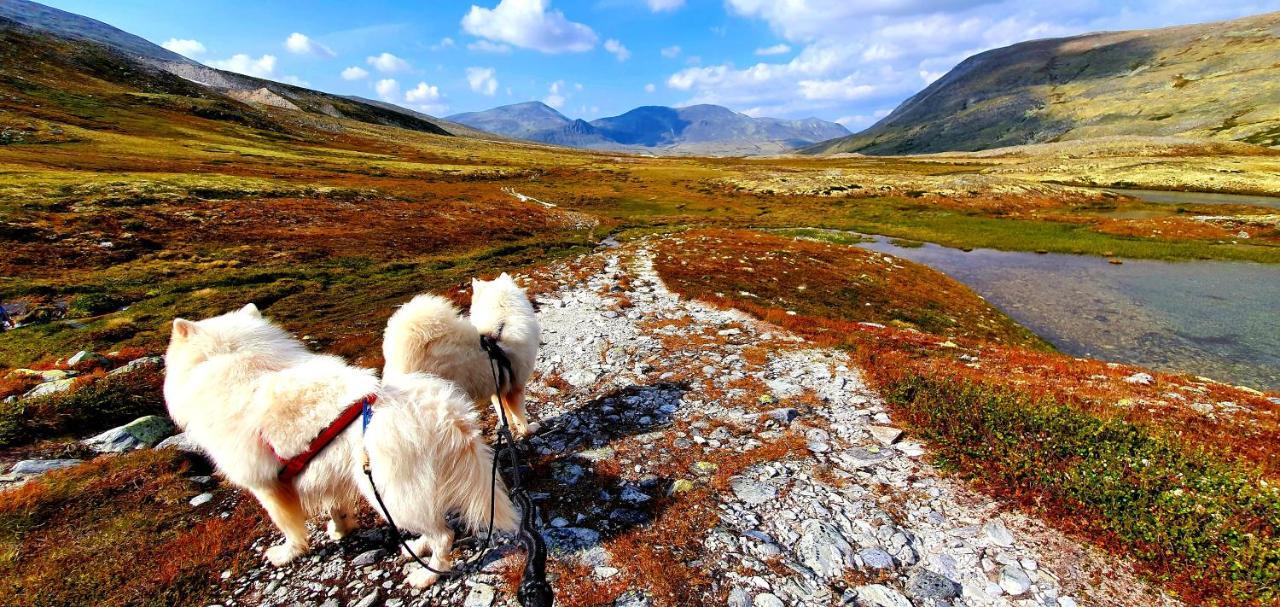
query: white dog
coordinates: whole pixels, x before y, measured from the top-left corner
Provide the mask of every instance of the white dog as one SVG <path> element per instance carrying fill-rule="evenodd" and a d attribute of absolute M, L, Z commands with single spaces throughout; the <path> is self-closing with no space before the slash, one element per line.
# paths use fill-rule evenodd
<path fill-rule="evenodd" d="M 337 540 L 351 528 L 353 508 L 362 492 L 373 504 L 371 489 L 363 472 L 362 457 L 366 449 L 373 475 L 392 518 L 406 531 L 422 534 L 411 548 L 421 556 L 429 549 L 433 569 L 448 570 L 453 534 L 444 517 L 451 511 L 459 512 L 464 523 L 474 529 L 484 528 L 489 520 L 492 452 L 479 433 L 475 412 L 465 395 L 451 382 L 421 374 L 400 375 L 380 385 L 372 371 L 349 366 L 340 358 L 309 353 L 301 342 L 267 320 L 250 304 L 241 310 L 197 322 L 175 319 L 167 359 L 165 398 L 172 418 L 209 454 L 228 480 L 254 493 L 285 537 L 285 543 L 268 549 L 266 558 L 279 567 L 308 550 L 307 520 L 311 514 L 328 513 L 330 536 Z M 350 407 L 371 393 L 378 398 L 364 436 L 359 418 L 344 430 L 291 482 L 280 481 L 281 460 L 306 451 L 312 440 Z M 513 532 L 518 522 L 508 494 L 499 478 L 494 529 Z M 421 568 L 410 574 L 409 583 L 420 587 L 432 584 L 439 576 Z"/>
<path fill-rule="evenodd" d="M 480 335 L 488 335 L 496 340 L 511 362 L 513 377 L 499 390 L 499 398 L 514 434 L 518 437 L 537 430 L 537 425 L 528 423 L 524 399 L 524 390 L 535 364 L 540 337 L 540 327 L 532 305 L 526 294 L 507 273 L 492 281 L 472 281 L 473 293 L 469 320 L 447 299 L 434 295 L 419 295 L 400 308 L 389 319 L 384 335 L 384 377 L 389 378 L 411 373 L 429 373 L 457 382 L 479 406 L 487 405 L 495 390 L 495 378 L 488 356 L 480 347 Z"/>

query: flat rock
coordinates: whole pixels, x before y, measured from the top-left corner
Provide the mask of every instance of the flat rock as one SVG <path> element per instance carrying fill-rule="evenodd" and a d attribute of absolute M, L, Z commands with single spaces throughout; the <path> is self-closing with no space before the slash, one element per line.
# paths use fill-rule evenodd
<path fill-rule="evenodd" d="M 751 604 L 755 607 L 784 607 L 784 602 L 772 593 L 765 592 L 757 594 L 753 599 Z"/>
<path fill-rule="evenodd" d="M 912 607 L 911 602 L 898 591 L 881 584 L 875 584 L 858 587 L 856 593 L 859 604 L 878 607 Z"/>
<path fill-rule="evenodd" d="M 547 544 L 550 552 L 560 557 L 573 556 L 599 544 L 600 538 L 600 533 L 592 529 L 579 527 L 566 527 L 562 528 L 543 529 L 542 533 Z"/>
<path fill-rule="evenodd" d="M 82 462 L 80 459 L 31 459 L 17 462 L 10 470 L 11 474 L 23 476 L 30 476 L 42 474 L 53 470 L 62 469 L 74 466 Z"/>
<path fill-rule="evenodd" d="M 214 497 L 212 493 L 205 492 L 198 495 L 191 499 L 189 502 L 192 507 L 198 507 L 210 502 Z"/>
<path fill-rule="evenodd" d="M 735 477 L 729 482 L 735 495 L 741 500 L 750 505 L 758 505 L 775 499 L 777 495 L 777 487 L 770 483 L 746 477 Z"/>
<path fill-rule="evenodd" d="M 160 356 L 151 356 L 135 359 L 109 372 L 107 376 L 117 376 L 132 373 L 143 369 L 152 368 L 160 368 L 164 366 L 164 358 Z"/>
<path fill-rule="evenodd" d="M 1027 592 L 1031 586 L 1031 581 L 1026 573 L 1019 567 L 1015 565 L 1005 565 L 1000 572 L 998 582 L 999 587 L 1006 593 L 1012 596 L 1018 596 Z"/>
<path fill-rule="evenodd" d="M 353 559 L 351 564 L 355 567 L 363 567 L 370 566 L 378 562 L 386 554 L 385 550 L 380 548 L 363 552 Z"/>
<path fill-rule="evenodd" d="M 494 587 L 483 583 L 475 583 L 468 593 L 463 603 L 464 607 L 489 607 L 493 602 L 496 594 Z"/>
<path fill-rule="evenodd" d="M 155 449 L 164 449 L 171 448 L 190 453 L 203 453 L 202 449 L 187 437 L 186 433 L 179 433 L 165 439 L 156 445 Z"/>
<path fill-rule="evenodd" d="M 1000 547 L 1007 548 L 1012 547 L 1014 540 L 1013 535 L 1009 531 L 1002 521 L 998 519 L 992 519 L 982 526 L 983 531 L 987 539 L 993 544 Z"/>
<path fill-rule="evenodd" d="M 81 442 L 98 453 L 118 453 L 155 445 L 159 443 L 173 432 L 174 426 L 167 418 L 152 415 L 140 418 L 128 424 L 107 431 Z"/>
<path fill-rule="evenodd" d="M 46 382 L 38 385 L 23 395 L 23 398 L 34 398 L 45 397 L 67 391 L 72 387 L 75 378 L 66 378 Z"/>
<path fill-rule="evenodd" d="M 867 427 L 871 434 L 876 440 L 885 445 L 890 445 L 897 441 L 903 434 L 902 430 L 889 426 L 875 425 L 871 425 Z"/>
<path fill-rule="evenodd" d="M 873 569 L 891 569 L 894 565 L 893 557 L 888 553 L 883 550 L 876 548 L 867 548 L 858 552 L 858 556 L 861 560 L 864 566 Z"/>
<path fill-rule="evenodd" d="M 352 604 L 352 607 L 372 607 L 377 604 L 380 598 L 378 591 L 375 590 L 362 598 L 356 602 Z"/>

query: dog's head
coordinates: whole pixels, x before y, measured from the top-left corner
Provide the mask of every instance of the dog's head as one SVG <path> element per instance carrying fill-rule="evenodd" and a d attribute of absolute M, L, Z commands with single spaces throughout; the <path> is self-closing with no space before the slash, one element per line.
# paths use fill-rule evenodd
<path fill-rule="evenodd" d="M 517 330 L 517 325 L 528 325 L 527 320 L 535 319 L 535 313 L 524 289 L 520 288 L 508 273 L 503 273 L 493 281 L 472 280 L 472 298 L 470 310 L 470 321 L 480 333 L 501 340 L 506 330 Z"/>
<path fill-rule="evenodd" d="M 166 373 L 170 376 L 181 376 L 205 360 L 224 354 L 261 352 L 266 353 L 295 350 L 301 346 L 286 332 L 263 317 L 256 306 L 251 303 L 238 310 L 199 321 L 194 321 L 178 318 L 173 321 L 171 337 L 166 356 Z"/>

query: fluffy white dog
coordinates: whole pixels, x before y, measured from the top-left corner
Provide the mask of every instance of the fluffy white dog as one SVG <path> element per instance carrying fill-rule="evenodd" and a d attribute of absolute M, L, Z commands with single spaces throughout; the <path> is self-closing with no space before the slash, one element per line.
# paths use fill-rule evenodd
<path fill-rule="evenodd" d="M 329 536 L 338 540 L 352 527 L 353 509 L 361 493 L 373 504 L 372 491 L 362 469 L 362 453 L 367 450 L 373 476 L 392 517 L 406 531 L 422 534 L 411 546 L 421 556 L 429 549 L 433 569 L 448 570 L 453 534 L 444 516 L 454 510 L 472 530 L 486 528 L 489 518 L 492 451 L 482 439 L 472 404 L 452 382 L 421 374 L 402 374 L 380 384 L 372 371 L 353 367 L 337 357 L 309 353 L 300 341 L 265 319 L 251 303 L 241 310 L 197 322 L 175 319 L 167 359 L 165 397 L 171 417 L 208 453 L 228 480 L 252 492 L 285 536 L 285 543 L 268 549 L 266 558 L 279 567 L 308 550 L 307 518 L 314 514 L 329 514 Z M 311 441 L 354 403 L 370 393 L 377 396 L 371 421 L 363 437 L 359 418 L 342 432 L 290 483 L 278 479 L 282 459 L 306 451 Z M 518 522 L 508 494 L 498 479 L 494 529 L 513 532 Z M 411 585 L 430 586 L 439 576 L 419 568 L 408 577 Z"/>
<path fill-rule="evenodd" d="M 419 295 L 400 308 L 389 319 L 384 335 L 384 377 L 390 378 L 412 373 L 429 373 L 457 382 L 479 406 L 487 406 L 495 388 L 493 371 L 487 355 L 479 345 L 480 334 L 495 338 L 511 362 L 513 377 L 499 390 L 499 399 L 514 434 L 518 437 L 537 430 L 537 425 L 528 422 L 524 399 L 524 390 L 535 364 L 540 337 L 540 327 L 533 307 L 525 293 L 507 273 L 492 281 L 472 280 L 472 300 L 469 320 L 447 299 L 434 295 Z"/>

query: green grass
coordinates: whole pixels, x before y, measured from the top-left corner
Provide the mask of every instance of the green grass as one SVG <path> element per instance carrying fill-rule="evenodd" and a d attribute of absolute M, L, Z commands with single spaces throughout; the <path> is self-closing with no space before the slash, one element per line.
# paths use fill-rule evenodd
<path fill-rule="evenodd" d="M 936 452 L 937 464 L 978 480 L 998 494 L 1033 505 L 1052 518 L 1069 518 L 1072 526 L 1093 532 L 1121 551 L 1132 555 L 1196 604 L 1271 605 L 1280 597 L 1280 492 L 1247 467 L 1227 465 L 1212 456 L 1189 449 L 1176 437 L 1164 436 L 1120 419 L 1104 419 L 1049 400 L 1038 400 L 1014 388 L 989 386 L 961 380 L 908 376 L 885 395 Z"/>
<path fill-rule="evenodd" d="M 78 389 L 38 398 L 19 399 L 11 403 L 0 403 L 0 447 L 22 446 L 42 440 L 72 435 L 78 438 L 129 422 L 141 416 L 166 413 L 162 390 L 163 372 L 158 370 L 139 370 L 130 373 L 102 378 Z"/>
<path fill-rule="evenodd" d="M 818 227 L 852 230 L 858 232 L 880 234 L 894 238 L 931 242 L 955 248 L 986 248 L 1010 251 L 1039 251 L 1143 259 L 1178 260 L 1212 259 L 1280 264 L 1280 247 L 1248 244 L 1236 244 L 1186 240 L 1174 241 L 1121 237 L 1097 232 L 1084 225 L 1054 222 L 996 218 L 958 213 L 930 206 L 897 203 L 886 201 L 863 201 L 843 209 L 843 213 L 817 223 Z"/>

